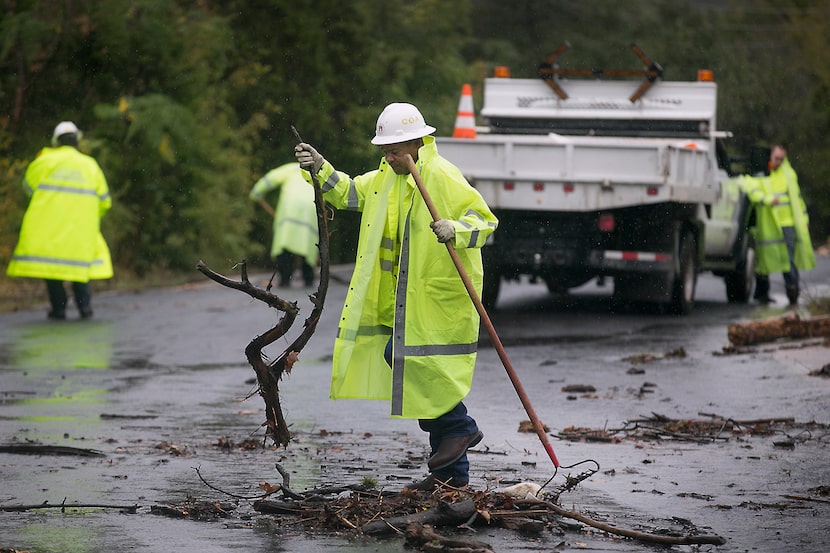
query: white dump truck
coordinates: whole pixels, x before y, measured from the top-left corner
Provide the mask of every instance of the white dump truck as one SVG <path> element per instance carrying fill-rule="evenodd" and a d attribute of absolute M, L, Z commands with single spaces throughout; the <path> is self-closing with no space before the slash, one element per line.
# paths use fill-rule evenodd
<path fill-rule="evenodd" d="M 552 63 L 565 45 L 540 66 L 540 79 L 497 77 L 485 79 L 481 122 L 474 132 L 457 134 L 474 138 L 438 137 L 439 152 L 459 167 L 500 219 L 499 227 L 483 250 L 485 268 L 484 305 L 494 308 L 503 279 L 542 279 L 552 293 L 563 293 L 594 279 L 613 278 L 613 302 L 658 303 L 671 313 L 686 314 L 692 309 L 698 272 L 709 271 L 724 278 L 728 301 L 747 302 L 753 282 L 754 257 L 746 228 L 750 206 L 730 175 L 730 162 L 722 139 L 729 136 L 716 128 L 717 85 L 705 71 L 693 82 L 662 81 L 662 70 L 633 45 L 632 49 L 647 63 L 643 71 L 561 70 Z M 641 74 L 641 81 L 607 78 Z"/>

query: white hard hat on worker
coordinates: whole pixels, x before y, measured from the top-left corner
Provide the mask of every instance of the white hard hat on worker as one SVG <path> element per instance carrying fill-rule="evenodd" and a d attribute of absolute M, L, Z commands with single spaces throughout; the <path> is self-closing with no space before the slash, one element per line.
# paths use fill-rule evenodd
<path fill-rule="evenodd" d="M 61 121 L 55 128 L 53 132 L 52 141 L 52 146 L 58 146 L 60 137 L 66 135 L 73 135 L 76 142 L 80 140 L 82 136 L 82 133 L 74 123 L 70 121 Z"/>
<path fill-rule="evenodd" d="M 385 108 L 378 118 L 376 126 L 376 134 L 371 143 L 377 145 L 397 144 L 424 137 L 435 132 L 435 128 L 426 124 L 421 113 L 414 105 L 406 103 L 392 103 Z"/>
<path fill-rule="evenodd" d="M 378 117 L 375 137 L 371 140 L 372 144 L 380 146 L 385 160 L 397 175 L 404 175 L 410 173 L 405 156 L 410 155 L 414 161 L 418 161 L 418 150 L 423 143 L 422 139 L 436 131 L 434 127 L 427 125 L 421 113 L 414 105 L 406 103 L 392 103 L 387 106 Z M 325 160 L 310 144 L 302 143 L 295 146 L 295 156 L 302 169 L 317 174 L 321 169 Z"/>

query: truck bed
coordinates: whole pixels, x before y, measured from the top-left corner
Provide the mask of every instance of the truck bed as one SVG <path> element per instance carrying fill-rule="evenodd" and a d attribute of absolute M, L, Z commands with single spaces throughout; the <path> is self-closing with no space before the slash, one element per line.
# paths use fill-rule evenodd
<path fill-rule="evenodd" d="M 437 138 L 440 154 L 455 164 L 481 193 L 490 207 L 498 209 L 519 209 L 569 211 L 588 211 L 667 202 L 713 203 L 718 195 L 713 158 L 706 141 L 643 138 L 595 137 L 578 137 L 553 134 L 534 135 L 480 134 L 475 139 Z"/>

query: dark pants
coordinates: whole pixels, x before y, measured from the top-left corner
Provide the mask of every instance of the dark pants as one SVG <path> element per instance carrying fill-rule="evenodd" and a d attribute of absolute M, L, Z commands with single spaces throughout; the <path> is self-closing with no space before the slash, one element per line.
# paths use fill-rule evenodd
<path fill-rule="evenodd" d="M 314 268 L 306 262 L 305 258 L 288 251 L 284 251 L 276 257 L 277 268 L 280 275 L 280 286 L 289 286 L 298 258 L 301 265 L 302 273 L 304 281 L 307 286 L 313 285 L 314 281 Z"/>
<path fill-rule="evenodd" d="M 799 292 L 799 284 L 800 278 L 798 269 L 795 262 L 796 240 L 796 236 L 794 227 L 782 227 L 783 239 L 787 249 L 790 266 L 790 270 L 782 273 L 788 297 L 793 304 L 793 299 L 797 299 Z M 756 274 L 756 286 L 754 295 L 754 299 L 763 300 L 769 297 L 770 284 L 768 275 Z"/>
<path fill-rule="evenodd" d="M 430 457 L 436 453 L 443 439 L 470 435 L 478 431 L 476 421 L 468 415 L 466 406 L 460 401 L 454 408 L 447 413 L 435 419 L 419 419 L 419 425 L 422 430 L 429 433 L 429 441 L 431 449 Z M 440 480 L 454 479 L 458 482 L 469 482 L 469 462 L 466 453 L 449 467 L 433 472 L 434 476 Z M 384 352 L 384 357 L 388 365 L 392 366 L 392 341 L 390 337 Z"/>
<path fill-rule="evenodd" d="M 799 273 L 795 263 L 796 236 L 794 227 L 782 227 L 782 231 L 788 254 L 790 265 L 790 271 L 783 273 L 784 282 L 786 287 L 797 289 L 799 285 Z"/>
<path fill-rule="evenodd" d="M 63 281 L 46 279 L 45 281 L 53 315 L 59 316 L 65 313 L 67 302 L 67 296 Z M 91 303 L 91 295 L 89 282 L 72 282 L 71 285 L 76 305 L 79 310 L 89 310 Z"/>

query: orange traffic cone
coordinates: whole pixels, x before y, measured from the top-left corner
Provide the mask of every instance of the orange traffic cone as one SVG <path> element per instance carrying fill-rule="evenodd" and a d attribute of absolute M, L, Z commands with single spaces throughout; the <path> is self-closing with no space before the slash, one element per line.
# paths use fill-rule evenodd
<path fill-rule="evenodd" d="M 453 134 L 453 138 L 465 138 L 472 139 L 476 138 L 474 111 L 471 87 L 469 84 L 464 84 L 462 88 L 462 92 Z"/>

